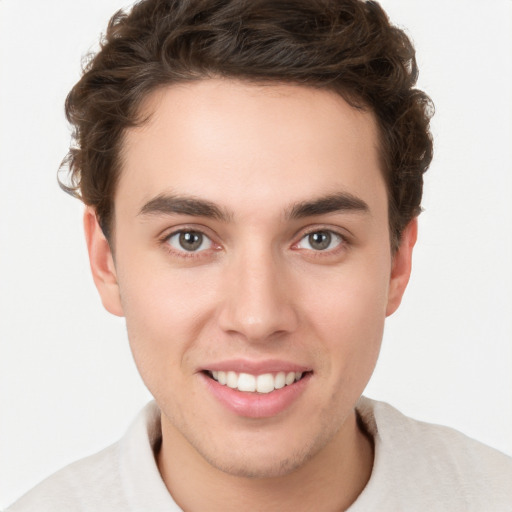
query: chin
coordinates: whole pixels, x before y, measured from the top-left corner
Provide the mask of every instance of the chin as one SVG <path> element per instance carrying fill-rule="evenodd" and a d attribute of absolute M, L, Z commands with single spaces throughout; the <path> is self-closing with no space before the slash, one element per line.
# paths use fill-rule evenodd
<path fill-rule="evenodd" d="M 289 457 L 280 459 L 275 457 L 271 459 L 261 460 L 254 460 L 252 456 L 244 457 L 239 455 L 235 461 L 233 458 L 221 460 L 217 459 L 207 461 L 217 469 L 234 477 L 252 479 L 262 479 L 282 477 L 287 475 L 293 472 L 303 465 L 310 457 L 303 453 L 299 453 Z"/>
<path fill-rule="evenodd" d="M 195 447 L 205 460 L 212 466 L 221 471 L 234 477 L 253 479 L 261 479 L 282 477 L 290 474 L 297 470 L 318 454 L 327 443 L 329 439 L 317 439 L 316 442 L 302 443 L 298 446 L 284 446 L 285 443 L 279 443 L 279 447 L 273 443 L 258 441 L 242 447 L 232 442 L 230 448 L 219 453 L 209 453 L 199 447 Z"/>

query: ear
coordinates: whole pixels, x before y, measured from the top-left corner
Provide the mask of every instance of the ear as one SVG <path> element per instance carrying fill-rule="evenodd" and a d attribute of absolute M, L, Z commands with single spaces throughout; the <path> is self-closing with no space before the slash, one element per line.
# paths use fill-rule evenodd
<path fill-rule="evenodd" d="M 90 265 L 94 282 L 99 293 L 103 304 L 106 310 L 115 315 L 124 317 L 122 308 L 116 270 L 114 264 L 114 260 L 110 246 L 99 225 L 94 208 L 89 206 L 85 208 L 84 217 L 84 228 L 89 257 Z"/>
<path fill-rule="evenodd" d="M 404 230 L 400 241 L 400 245 L 393 257 L 388 296 L 388 302 L 386 312 L 386 316 L 390 316 L 398 309 L 410 277 L 412 265 L 412 256 L 413 248 L 416 242 L 418 226 L 417 218 L 413 218 L 409 223 Z"/>

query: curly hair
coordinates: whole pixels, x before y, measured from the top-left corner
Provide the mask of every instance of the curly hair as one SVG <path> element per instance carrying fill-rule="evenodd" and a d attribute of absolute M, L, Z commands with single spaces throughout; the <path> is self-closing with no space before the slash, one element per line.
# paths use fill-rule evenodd
<path fill-rule="evenodd" d="M 111 18 L 98 53 L 90 57 L 81 78 L 66 98 L 66 117 L 74 128 L 72 145 L 59 170 L 69 170 L 67 184 L 59 180 L 61 187 L 94 208 L 105 235 L 109 238 L 112 232 L 113 198 L 121 166 L 120 157 L 125 129 L 144 123 L 139 112 L 141 103 L 148 94 L 161 86 L 213 77 L 224 77 L 260 83 L 270 82 L 289 83 L 335 91 L 355 108 L 373 111 L 378 124 L 382 165 L 388 191 L 390 236 L 392 249 L 398 248 L 402 231 L 411 219 L 420 213 L 424 174 L 431 162 L 433 147 L 429 124 L 434 109 L 430 98 L 415 87 L 418 74 L 414 47 L 405 33 L 391 24 L 382 8 L 374 1 L 350 0 L 141 0 L 128 12 L 120 10 Z"/>

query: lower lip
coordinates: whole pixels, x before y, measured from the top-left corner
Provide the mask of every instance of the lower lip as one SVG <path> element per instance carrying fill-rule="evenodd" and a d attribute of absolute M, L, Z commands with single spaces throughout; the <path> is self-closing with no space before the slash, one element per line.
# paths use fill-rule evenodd
<path fill-rule="evenodd" d="M 237 415 L 249 418 L 266 418 L 278 415 L 290 407 L 300 396 L 304 391 L 311 377 L 311 373 L 307 373 L 299 381 L 269 393 L 243 392 L 228 387 L 219 383 L 205 374 L 201 374 L 208 388 L 215 397 L 226 407 Z"/>

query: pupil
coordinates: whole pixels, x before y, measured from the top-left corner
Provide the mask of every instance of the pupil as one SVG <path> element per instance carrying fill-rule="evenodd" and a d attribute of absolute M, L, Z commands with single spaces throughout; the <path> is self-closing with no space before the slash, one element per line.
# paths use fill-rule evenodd
<path fill-rule="evenodd" d="M 330 246 L 331 240 L 331 234 L 327 232 L 316 232 L 309 235 L 309 242 L 312 247 L 317 250 L 324 250 Z"/>
<path fill-rule="evenodd" d="M 179 241 L 182 248 L 188 251 L 193 251 L 197 249 L 201 246 L 203 237 L 201 233 L 193 232 L 184 232 L 180 234 Z"/>

